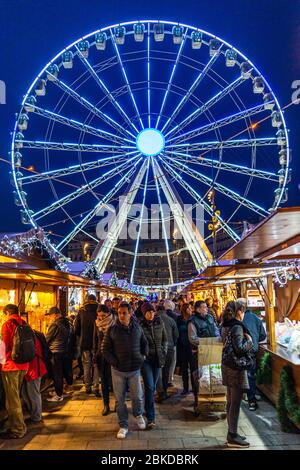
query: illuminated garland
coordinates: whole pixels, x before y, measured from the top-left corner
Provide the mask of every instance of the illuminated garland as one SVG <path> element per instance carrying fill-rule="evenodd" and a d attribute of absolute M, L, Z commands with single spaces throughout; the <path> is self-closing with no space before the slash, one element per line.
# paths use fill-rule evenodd
<path fill-rule="evenodd" d="M 38 229 L 33 229 L 25 233 L 11 237 L 6 234 L 0 241 L 0 253 L 8 256 L 17 258 L 21 256 L 30 256 L 34 254 L 35 250 L 38 250 L 42 255 L 46 254 L 51 261 L 55 262 L 55 269 L 62 271 L 68 271 L 66 262 L 66 258 L 62 256 L 58 253 L 45 235 L 44 231 L 40 228 Z"/>
<path fill-rule="evenodd" d="M 101 275 L 95 263 L 93 262 L 88 262 L 84 270 L 81 274 L 82 277 L 92 280 L 98 280 L 102 281 L 102 273 Z"/>

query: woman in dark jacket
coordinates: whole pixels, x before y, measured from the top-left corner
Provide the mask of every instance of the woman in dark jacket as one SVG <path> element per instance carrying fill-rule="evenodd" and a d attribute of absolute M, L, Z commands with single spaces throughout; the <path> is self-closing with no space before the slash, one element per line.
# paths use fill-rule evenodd
<path fill-rule="evenodd" d="M 226 306 L 223 316 L 223 322 L 221 332 L 222 339 L 224 345 L 222 359 L 222 373 L 223 383 L 227 388 L 227 416 L 228 426 L 227 445 L 230 447 L 249 447 L 249 443 L 245 441 L 245 436 L 241 436 L 237 433 L 239 414 L 244 390 L 249 389 L 248 379 L 246 370 L 240 370 L 234 369 L 224 364 L 231 361 L 227 354 L 235 355 L 238 357 L 242 357 L 254 347 L 249 332 L 242 323 L 244 317 L 245 307 L 242 303 L 231 301 Z M 226 344 L 231 341 L 232 348 L 227 348 Z"/>
<path fill-rule="evenodd" d="M 93 358 L 95 366 L 98 368 L 98 372 L 101 379 L 101 384 L 104 409 L 103 407 L 102 415 L 104 416 L 108 415 L 110 411 L 109 398 L 109 389 L 111 385 L 111 366 L 105 359 L 102 352 L 103 340 L 106 333 L 110 326 L 114 325 L 116 321 L 116 317 L 106 305 L 99 305 L 97 312 L 97 318 L 95 322 L 94 328 L 93 347 Z"/>
<path fill-rule="evenodd" d="M 154 393 L 161 368 L 164 366 L 168 347 L 168 339 L 162 319 L 158 316 L 156 316 L 154 308 L 149 302 L 145 302 L 141 308 L 144 317 L 141 322 L 141 326 L 143 330 L 149 346 L 149 351 L 144 362 L 141 370 L 144 384 L 145 398 L 145 409 L 148 422 L 148 429 L 153 429 L 155 425 Z"/>

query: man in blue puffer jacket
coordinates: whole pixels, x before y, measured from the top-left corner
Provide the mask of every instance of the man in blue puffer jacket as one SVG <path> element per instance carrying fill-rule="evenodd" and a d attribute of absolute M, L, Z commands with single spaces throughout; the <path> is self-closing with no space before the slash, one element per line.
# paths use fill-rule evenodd
<path fill-rule="evenodd" d="M 253 353 L 256 358 L 260 342 L 264 341 L 266 338 L 266 333 L 262 322 L 257 315 L 248 310 L 246 310 L 245 313 L 243 323 L 250 333 L 252 338 L 253 346 Z M 256 387 L 255 373 L 256 371 L 256 361 L 255 359 L 254 365 L 251 369 L 247 371 L 248 373 L 249 388 L 247 392 L 249 410 L 254 412 L 257 408 L 256 395 L 255 397 Z M 241 298 L 237 301 L 244 304 L 246 309 L 247 305 L 246 299 Z"/>

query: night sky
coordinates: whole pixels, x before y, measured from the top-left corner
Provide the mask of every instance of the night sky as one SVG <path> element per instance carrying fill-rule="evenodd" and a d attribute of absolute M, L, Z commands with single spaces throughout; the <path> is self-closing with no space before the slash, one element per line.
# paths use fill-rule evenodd
<path fill-rule="evenodd" d="M 0 0 L 0 24 L 1 58 L 0 79 L 6 82 L 6 104 L 0 104 L 0 158 L 8 159 L 10 143 L 10 133 L 13 129 L 15 114 L 19 109 L 23 95 L 34 78 L 49 60 L 67 45 L 82 36 L 103 26 L 115 23 L 137 19 L 155 18 L 176 21 L 200 27 L 215 34 L 234 45 L 254 62 L 270 83 L 282 107 L 291 101 L 293 81 L 300 80 L 300 0 L 236 0 L 158 1 L 154 0 L 139 2 L 123 0 L 110 0 L 106 2 L 93 0 L 80 1 L 76 0 L 55 1 L 45 0 Z M 300 205 L 299 189 L 300 179 L 300 165 L 299 161 L 300 145 L 300 105 L 289 107 L 285 114 L 287 125 L 290 130 L 290 142 L 293 153 L 292 167 L 293 171 L 292 180 L 289 186 L 289 199 L 287 205 Z M 24 231 L 25 226 L 20 223 L 19 210 L 13 203 L 12 190 L 8 176 L 10 165 L 0 161 L 0 231 Z"/>

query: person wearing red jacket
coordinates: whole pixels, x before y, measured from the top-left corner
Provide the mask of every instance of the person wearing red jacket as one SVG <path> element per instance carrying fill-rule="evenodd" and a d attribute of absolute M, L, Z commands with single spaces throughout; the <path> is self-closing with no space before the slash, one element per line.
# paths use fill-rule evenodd
<path fill-rule="evenodd" d="M 22 438 L 26 433 L 26 427 L 22 411 L 22 407 L 20 397 L 20 392 L 24 377 L 28 370 L 29 364 L 27 363 L 20 364 L 13 361 L 11 357 L 13 346 L 13 340 L 16 328 L 14 320 L 21 325 L 22 321 L 17 306 L 9 303 L 3 310 L 3 313 L 8 316 L 8 320 L 2 325 L 1 335 L 4 343 L 6 352 L 5 357 L 5 362 L 1 367 L 1 373 L 5 396 L 5 406 L 8 417 L 7 428 L 0 435 L 0 439 L 15 439 Z"/>
<path fill-rule="evenodd" d="M 45 364 L 42 358 L 42 347 L 40 341 L 36 335 L 35 339 L 36 349 L 36 355 L 34 359 L 29 363 L 29 367 L 24 380 L 22 388 L 22 397 L 30 414 L 30 423 L 37 423 L 42 422 L 42 408 L 41 385 L 41 381 L 43 376 L 47 374 L 47 369 Z"/>

